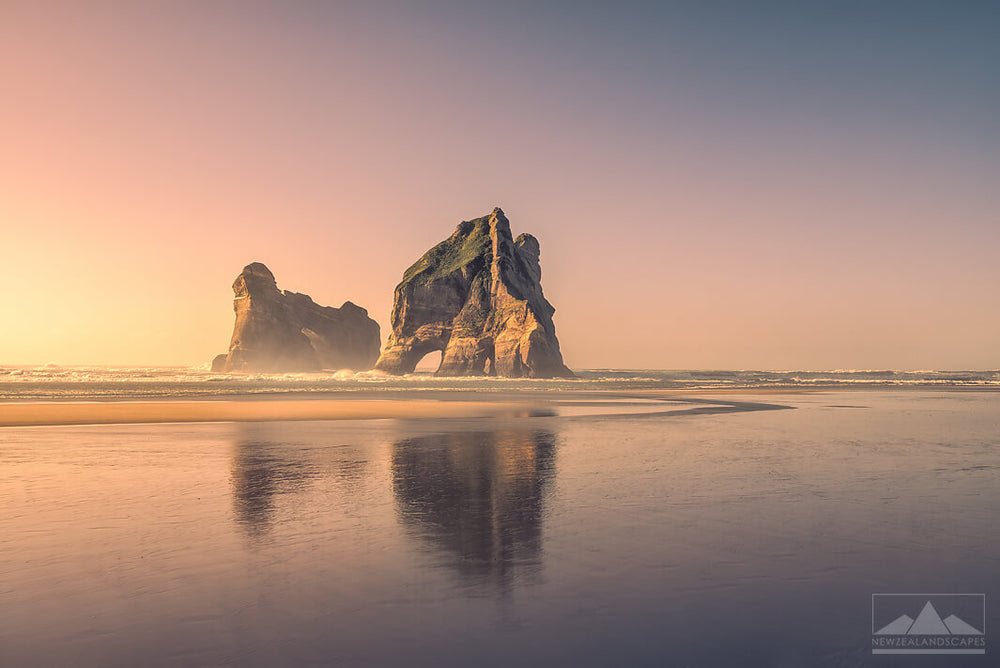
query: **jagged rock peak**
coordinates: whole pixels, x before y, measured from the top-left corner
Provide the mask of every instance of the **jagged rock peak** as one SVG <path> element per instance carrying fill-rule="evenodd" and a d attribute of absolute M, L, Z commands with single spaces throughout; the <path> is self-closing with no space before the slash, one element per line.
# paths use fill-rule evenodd
<path fill-rule="evenodd" d="M 366 310 L 348 301 L 340 309 L 317 305 L 309 295 L 279 290 L 273 273 L 261 262 L 253 262 L 245 267 L 233 283 L 236 320 L 229 352 L 214 359 L 212 366 L 214 371 L 266 372 L 315 371 L 325 369 L 342 369 L 365 370 L 371 368 L 377 358 L 380 344 L 379 325 L 369 317 Z"/>
<path fill-rule="evenodd" d="M 438 375 L 496 375 L 512 377 L 573 377 L 572 373 L 563 363 L 552 319 L 555 310 L 544 297 L 541 286 L 540 249 L 537 239 L 525 233 L 513 240 L 505 213 L 498 207 L 489 215 L 460 223 L 450 237 L 430 250 L 407 270 L 395 291 L 391 321 L 392 333 L 375 367 L 394 374 L 411 373 L 423 355 L 438 349 L 443 353 Z"/>

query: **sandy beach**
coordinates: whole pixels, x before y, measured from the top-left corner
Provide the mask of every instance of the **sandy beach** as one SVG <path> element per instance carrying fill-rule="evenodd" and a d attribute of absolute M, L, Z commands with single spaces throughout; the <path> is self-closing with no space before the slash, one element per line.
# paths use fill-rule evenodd
<path fill-rule="evenodd" d="M 115 424 L 273 421 L 427 418 L 466 418 L 512 416 L 529 413 L 537 404 L 522 402 L 456 401 L 417 400 L 408 401 L 388 400 L 248 400 L 244 401 L 170 401 L 5 403 L 0 406 L 0 427 Z"/>
<path fill-rule="evenodd" d="M 344 393 L 306 398 L 302 396 L 236 397 L 226 399 L 93 401 L 42 401 L 0 402 L 0 427 L 14 427 L 211 422 L 253 422 L 331 420 L 508 418 L 641 416 L 719 413 L 783 409 L 777 392 L 725 392 L 727 396 L 709 391 L 690 392 L 686 391 L 507 391 L 487 393 L 460 390 L 432 391 L 409 390 Z M 753 399 L 755 394 L 763 394 L 765 403 Z"/>
<path fill-rule="evenodd" d="M 0 548 L 3 595 L 0 600 L 0 664 L 126 666 L 144 663 L 265 666 L 291 663 L 395 666 L 399 656 L 419 652 L 423 665 L 661 665 L 665 655 L 684 665 L 869 665 L 872 591 L 969 591 L 997 595 L 996 560 L 997 401 L 995 392 L 851 389 L 834 391 L 652 392 L 409 391 L 318 397 L 0 403 Z M 710 627 L 721 637 L 744 638 L 748 622 L 756 640 L 730 644 L 697 634 Z"/>

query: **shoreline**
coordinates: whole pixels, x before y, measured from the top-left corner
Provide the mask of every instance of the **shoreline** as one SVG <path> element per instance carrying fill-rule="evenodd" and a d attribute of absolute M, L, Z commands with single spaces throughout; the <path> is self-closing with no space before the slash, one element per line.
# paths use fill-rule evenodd
<path fill-rule="evenodd" d="M 0 428 L 15 427 L 173 423 L 399 419 L 442 419 L 560 417 L 556 409 L 572 407 L 571 411 L 585 407 L 607 405 L 625 407 L 630 402 L 642 405 L 643 410 L 606 414 L 599 410 L 592 415 L 561 415 L 565 417 L 631 417 L 686 413 L 727 412 L 767 409 L 770 404 L 699 397 L 692 391 L 611 391 L 605 390 L 481 393 L 457 390 L 424 392 L 418 391 L 348 393 L 331 396 L 303 398 L 284 395 L 200 398 L 170 397 L 152 399 L 38 400 L 0 402 Z"/>
<path fill-rule="evenodd" d="M 365 400 L 341 401 L 327 400 L 252 401 L 200 400 L 35 402 L 7 403 L 0 406 L 0 428 L 9 427 L 173 423 L 385 419 L 515 417 L 538 409 L 538 404 L 523 402 L 404 400 Z"/>
<path fill-rule="evenodd" d="M 584 417 L 599 419 L 767 410 L 779 407 L 775 404 L 747 401 L 752 396 L 799 396 L 832 392 L 910 392 L 915 390 L 945 392 L 996 391 L 990 388 L 938 387 L 895 387 L 782 388 L 776 387 L 651 390 L 647 389 L 621 390 L 599 389 L 477 392 L 473 390 L 370 390 L 329 393 L 261 394 L 196 397 L 40 399 L 0 401 L 0 427 L 24 427 L 169 423 L 335 420 L 515 418 L 557 416 L 550 411 L 560 406 L 583 406 L 586 402 L 611 404 L 631 400 L 663 403 L 664 410 L 569 416 L 572 420 Z"/>

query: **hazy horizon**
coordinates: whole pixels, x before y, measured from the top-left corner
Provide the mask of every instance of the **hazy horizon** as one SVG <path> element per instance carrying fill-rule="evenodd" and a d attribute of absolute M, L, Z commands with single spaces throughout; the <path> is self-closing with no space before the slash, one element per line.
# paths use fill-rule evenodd
<path fill-rule="evenodd" d="M 273 270 L 280 288 L 308 294 L 320 305 L 360 304 L 379 322 L 385 343 L 394 288 L 406 268 L 464 221 L 503 207 L 515 235 L 529 231 L 541 241 L 542 280 L 566 363 L 572 368 L 673 369 L 1000 369 L 998 148 L 1000 9 L 986 2 L 699 3 L 523 4 L 245 2 L 241 3 L 11 2 L 0 6 L 0 80 L 8 102 L 0 111 L 0 243 L 12 281 L 1 294 L 0 365 L 197 366 L 226 351 L 233 324 L 231 284 L 244 265 L 259 260 Z"/>

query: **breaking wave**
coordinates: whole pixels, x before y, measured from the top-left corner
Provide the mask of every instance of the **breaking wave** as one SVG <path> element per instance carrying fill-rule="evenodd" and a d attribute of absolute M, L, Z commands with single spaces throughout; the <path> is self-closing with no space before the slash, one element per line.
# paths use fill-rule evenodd
<path fill-rule="evenodd" d="M 315 395 L 356 391 L 399 390 L 474 390 L 483 392 L 522 389 L 541 390 L 631 390 L 862 387 L 927 387 L 1000 388 L 1000 371 L 940 371 L 854 370 L 808 371 L 596 369 L 578 371 L 578 379 L 515 379 L 475 377 L 441 378 L 425 372 L 399 377 L 376 371 L 333 370 L 317 373 L 255 374 L 239 375 L 212 373 L 208 367 L 131 367 L 133 368 L 46 365 L 26 367 L 0 367 L 0 400 L 52 400 L 71 399 L 216 397 L 247 395 Z"/>

